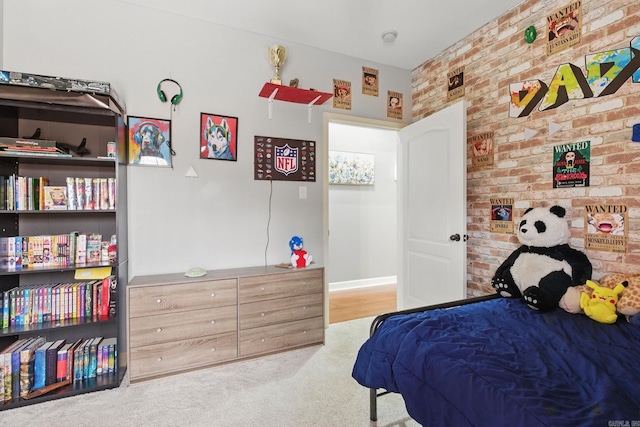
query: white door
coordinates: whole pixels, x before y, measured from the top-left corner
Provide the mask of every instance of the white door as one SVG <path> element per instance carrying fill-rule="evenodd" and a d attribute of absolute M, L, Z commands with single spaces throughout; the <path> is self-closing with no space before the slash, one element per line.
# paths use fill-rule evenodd
<path fill-rule="evenodd" d="M 466 108 L 463 100 L 450 106 L 402 129 L 399 134 L 400 141 L 398 156 L 398 243 L 399 254 L 397 303 L 400 310 L 466 298 Z"/>

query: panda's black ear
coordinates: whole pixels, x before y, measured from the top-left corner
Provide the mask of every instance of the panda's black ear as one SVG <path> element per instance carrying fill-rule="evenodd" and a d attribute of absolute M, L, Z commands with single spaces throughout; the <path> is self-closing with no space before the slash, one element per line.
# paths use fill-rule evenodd
<path fill-rule="evenodd" d="M 531 207 L 527 209 L 524 213 L 524 215 L 525 215 L 531 211 L 532 210 L 534 209 Z"/>
<path fill-rule="evenodd" d="M 562 207 L 557 205 L 550 207 L 550 212 L 554 214 L 560 218 L 562 218 L 565 216 L 566 212 L 566 210 Z"/>

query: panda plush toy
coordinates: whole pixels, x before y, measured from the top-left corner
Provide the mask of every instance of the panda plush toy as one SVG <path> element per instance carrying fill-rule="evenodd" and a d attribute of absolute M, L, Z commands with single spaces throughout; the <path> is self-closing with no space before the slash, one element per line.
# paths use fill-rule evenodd
<path fill-rule="evenodd" d="M 572 286 L 585 284 L 592 274 L 592 266 L 585 253 L 569 247 L 570 227 L 564 218 L 566 211 L 560 206 L 531 208 L 526 210 L 517 228 L 517 238 L 522 245 L 508 257 L 496 271 L 491 283 L 496 292 L 503 297 L 523 298 L 526 304 L 533 309 L 547 311 L 556 307 L 568 288 Z"/>

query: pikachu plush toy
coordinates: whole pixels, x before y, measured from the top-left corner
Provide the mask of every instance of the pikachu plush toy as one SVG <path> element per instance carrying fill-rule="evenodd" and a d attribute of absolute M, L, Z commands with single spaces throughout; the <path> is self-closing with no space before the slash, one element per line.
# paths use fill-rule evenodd
<path fill-rule="evenodd" d="M 580 297 L 580 306 L 588 317 L 601 323 L 612 324 L 616 322 L 618 316 L 616 310 L 616 304 L 622 291 L 625 289 L 626 283 L 624 282 L 617 284 L 613 289 L 599 285 L 595 282 L 588 280 L 585 284 L 593 290 L 590 296 L 583 292 Z"/>

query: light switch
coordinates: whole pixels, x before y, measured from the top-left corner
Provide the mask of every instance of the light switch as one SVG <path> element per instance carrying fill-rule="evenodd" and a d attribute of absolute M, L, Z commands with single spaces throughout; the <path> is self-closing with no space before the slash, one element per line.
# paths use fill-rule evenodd
<path fill-rule="evenodd" d="M 307 187 L 305 186 L 299 186 L 299 199 L 307 199 Z"/>

